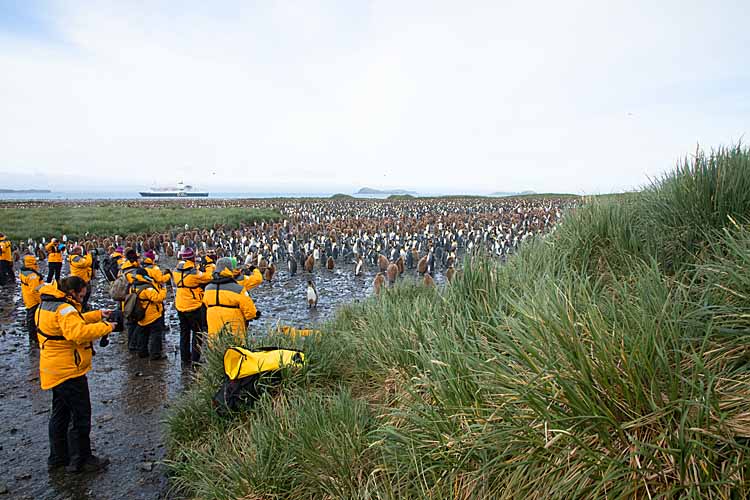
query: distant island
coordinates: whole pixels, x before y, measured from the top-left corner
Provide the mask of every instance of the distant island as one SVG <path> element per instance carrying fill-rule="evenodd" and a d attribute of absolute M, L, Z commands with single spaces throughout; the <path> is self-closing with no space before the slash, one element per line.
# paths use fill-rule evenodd
<path fill-rule="evenodd" d="M 41 189 L 20 189 L 22 190 L 6 189 L 0 188 L 0 193 L 23 193 L 21 194 L 30 193 L 49 193 L 53 192 L 51 190 Z"/>
<path fill-rule="evenodd" d="M 412 195 L 416 195 L 417 193 L 413 191 L 409 191 L 401 189 L 384 190 L 380 190 L 366 187 L 363 187 L 358 191 L 354 194 L 368 194 L 391 195 L 405 195 L 407 194 Z"/>
<path fill-rule="evenodd" d="M 532 191 L 523 191 L 521 192 L 495 192 L 490 194 L 489 196 L 512 196 L 531 195 L 536 194 L 536 192 Z"/>

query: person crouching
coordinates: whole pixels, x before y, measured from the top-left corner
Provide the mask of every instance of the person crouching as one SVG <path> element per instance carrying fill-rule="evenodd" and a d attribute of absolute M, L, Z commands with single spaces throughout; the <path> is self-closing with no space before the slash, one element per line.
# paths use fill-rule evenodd
<path fill-rule="evenodd" d="M 223 329 L 235 335 L 241 344 L 245 343 L 246 338 L 247 322 L 260 317 L 261 313 L 257 311 L 254 303 L 247 293 L 245 289 L 234 277 L 235 265 L 231 258 L 218 258 L 213 280 L 206 287 L 203 298 L 203 302 L 207 309 L 208 336 L 210 340 L 216 337 Z"/>

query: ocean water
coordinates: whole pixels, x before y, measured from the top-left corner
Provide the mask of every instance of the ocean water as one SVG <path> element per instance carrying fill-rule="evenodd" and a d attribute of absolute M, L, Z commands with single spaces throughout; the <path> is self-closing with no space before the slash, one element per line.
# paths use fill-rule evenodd
<path fill-rule="evenodd" d="M 166 199 L 190 199 L 188 198 L 142 198 L 137 191 L 129 192 L 97 191 L 54 191 L 49 193 L 0 193 L 0 200 L 110 200 L 133 199 L 153 200 Z M 328 198 L 335 193 L 259 193 L 237 192 L 209 192 L 209 199 L 227 199 L 260 198 Z M 351 194 L 357 198 L 368 199 L 385 199 L 388 195 L 367 194 L 357 195 Z M 199 200 L 207 198 L 195 198 Z"/>

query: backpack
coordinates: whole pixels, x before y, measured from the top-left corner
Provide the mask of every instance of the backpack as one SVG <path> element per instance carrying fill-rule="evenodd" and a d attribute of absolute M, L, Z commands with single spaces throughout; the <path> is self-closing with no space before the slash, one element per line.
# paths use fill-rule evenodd
<path fill-rule="evenodd" d="M 144 319 L 146 313 L 146 309 L 143 306 L 138 296 L 138 292 L 134 290 L 126 295 L 123 306 L 123 315 L 125 319 L 132 323 L 136 323 Z"/>
<path fill-rule="evenodd" d="M 124 273 L 116 279 L 114 281 L 110 287 L 109 293 L 111 298 L 116 301 L 120 302 L 125 300 L 129 292 L 130 284 L 127 280 L 125 273 Z"/>
<path fill-rule="evenodd" d="M 118 268 L 117 260 L 112 258 L 111 256 L 105 256 L 102 262 L 102 270 L 104 274 L 106 279 L 110 282 L 115 281 L 117 276 Z"/>
<path fill-rule="evenodd" d="M 300 351 L 275 347 L 265 347 L 252 350 L 240 347 L 228 347 L 224 355 L 224 362 L 225 378 L 212 400 L 212 404 L 219 415 L 224 416 L 244 408 L 250 409 L 259 398 L 271 387 L 279 385 L 282 379 L 282 368 L 289 366 L 299 367 L 304 365 L 304 353 Z"/>

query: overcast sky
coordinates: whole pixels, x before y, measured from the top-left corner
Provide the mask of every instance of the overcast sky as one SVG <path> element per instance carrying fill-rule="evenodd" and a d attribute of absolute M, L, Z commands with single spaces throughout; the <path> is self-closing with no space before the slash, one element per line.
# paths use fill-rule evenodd
<path fill-rule="evenodd" d="M 434 193 L 517 191 L 599 193 L 634 189 L 673 166 L 678 158 L 695 150 L 696 142 L 709 148 L 750 138 L 750 6 L 747 1 L 486 1 L 223 1 L 76 1 L 0 0 L 0 187 L 33 187 L 83 190 L 98 187 L 143 188 L 183 179 L 201 188 L 258 192 L 350 192 L 360 187 L 405 188 Z"/>

